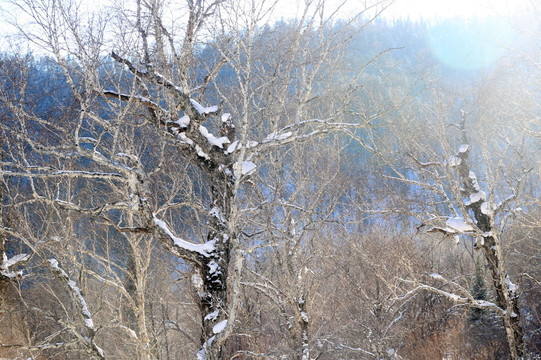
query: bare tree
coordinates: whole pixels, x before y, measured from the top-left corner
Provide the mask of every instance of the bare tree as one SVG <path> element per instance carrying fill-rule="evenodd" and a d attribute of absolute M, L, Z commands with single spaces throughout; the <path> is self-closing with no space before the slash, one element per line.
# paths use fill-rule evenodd
<path fill-rule="evenodd" d="M 418 218 L 422 221 L 418 229 L 429 232 L 440 232 L 458 242 L 462 236 L 474 238 L 475 249 L 483 252 L 492 280 L 492 287 L 496 297 L 494 302 L 475 299 L 469 289 L 436 273 L 432 275 L 453 290 L 445 291 L 425 284 L 415 288 L 434 291 L 464 305 L 490 309 L 500 315 L 507 335 L 510 358 L 517 359 L 524 355 L 523 333 L 520 317 L 518 280 L 511 281 L 508 256 L 510 252 L 512 239 L 507 230 L 515 215 L 526 179 L 530 170 L 516 138 L 511 141 L 511 136 L 517 136 L 512 124 L 490 120 L 499 133 L 482 130 L 483 122 L 491 116 L 482 110 L 469 115 L 464 111 L 458 121 L 441 122 L 427 115 L 423 127 L 429 127 L 435 136 L 424 140 L 416 137 L 408 138 L 404 143 L 404 161 L 400 167 L 390 164 L 391 175 L 383 175 L 390 180 L 408 184 L 414 196 L 406 208 L 398 207 L 394 209 Z M 439 108 L 443 109 L 453 105 L 441 102 L 432 104 L 432 111 Z M 472 154 L 476 154 L 481 163 L 472 158 Z M 479 119 L 477 124 L 473 124 L 473 118 Z M 482 169 L 482 177 L 475 168 Z"/>
<path fill-rule="evenodd" d="M 108 356 L 95 342 L 106 325 L 90 326 L 94 318 L 72 277 L 76 271 L 98 284 L 106 285 L 122 299 L 127 318 L 121 326 L 136 344 L 136 356 L 143 359 L 156 357 L 149 325 L 146 291 L 153 253 L 153 239 L 159 240 L 171 255 L 189 266 L 198 297 L 200 336 L 198 358 L 218 359 L 227 357 L 225 343 L 234 330 L 239 304 L 241 272 L 246 250 L 242 246 L 242 213 L 237 209 L 247 202 L 243 197 L 260 161 L 276 148 L 313 139 L 331 131 L 351 133 L 351 129 L 369 126 L 376 113 L 348 123 L 342 121 L 350 100 L 351 90 L 326 102 L 332 72 L 347 43 L 363 28 L 356 23 L 358 16 L 340 26 L 333 24 L 337 12 L 327 12 L 323 2 L 306 3 L 298 20 L 293 21 L 286 36 L 273 39 L 279 43 L 272 59 L 265 59 L 271 49 L 263 51 L 261 23 L 268 20 L 274 5 L 263 2 L 236 3 L 191 1 L 179 9 L 160 1 L 139 1 L 114 8 L 107 14 L 86 14 L 83 8 L 70 1 L 51 2 L 31 0 L 15 4 L 38 26 L 23 33 L 37 46 L 53 55 L 70 91 L 62 122 L 39 116 L 22 104 L 14 104 L 21 138 L 38 156 L 19 148 L 3 169 L 1 175 L 28 179 L 31 185 L 28 200 L 50 209 L 54 221 L 43 219 L 43 223 L 58 224 L 69 213 L 71 229 L 63 238 L 68 239 L 89 221 L 99 221 L 103 232 L 112 231 L 122 238 L 128 253 L 124 268 L 110 255 L 98 259 L 99 265 L 87 270 L 82 260 L 72 261 L 73 271 L 64 271 L 64 262 L 49 257 L 46 250 L 35 247 L 43 236 L 50 237 L 57 229 L 52 228 L 40 233 L 31 227 L 23 231 L 4 228 L 9 235 L 19 239 L 34 252 L 66 288 L 70 305 L 79 311 L 83 327 L 72 333 L 79 345 L 95 357 Z M 298 324 L 303 324 L 303 279 L 289 295 L 296 300 Z M 179 183 L 171 163 L 187 162 L 185 183 Z M 198 221 L 191 227 L 181 221 L 186 210 Z M 170 11 L 181 11 L 187 15 L 180 19 L 169 17 Z M 33 136 L 35 127 L 50 133 L 47 137 Z M 196 197 L 196 201 L 182 201 L 179 196 Z M 296 237 L 291 246 L 298 248 L 301 240 Z M 100 268 L 109 270 L 106 277 L 96 270 Z M 21 200 L 12 205 L 22 207 Z M 308 333 L 304 323 L 303 337 Z"/>

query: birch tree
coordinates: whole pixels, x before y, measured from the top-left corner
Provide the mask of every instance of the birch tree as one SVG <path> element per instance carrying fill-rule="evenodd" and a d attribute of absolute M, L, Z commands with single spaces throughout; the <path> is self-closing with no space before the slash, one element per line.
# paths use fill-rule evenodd
<path fill-rule="evenodd" d="M 502 121 L 504 110 L 489 111 L 482 109 L 470 114 L 463 110 L 457 120 L 440 121 L 426 114 L 423 126 L 431 127 L 434 136 L 424 140 L 412 138 L 403 143 L 405 155 L 402 169 L 390 164 L 391 175 L 383 175 L 388 179 L 409 185 L 415 195 L 407 209 L 397 207 L 392 211 L 402 211 L 419 219 L 421 223 L 418 229 L 430 233 L 444 233 L 450 241 L 463 242 L 472 237 L 475 250 L 483 253 L 490 274 L 495 298 L 493 302 L 475 299 L 469 289 L 434 272 L 432 276 L 453 291 L 442 290 L 425 284 L 414 288 L 433 291 L 460 304 L 493 311 L 501 318 L 507 337 L 509 354 L 513 360 L 524 356 L 523 332 L 519 304 L 520 291 L 517 278 L 512 279 L 509 257 L 513 236 L 507 232 L 522 199 L 523 187 L 531 169 L 525 160 L 520 143 L 521 135 L 515 131 L 520 128 L 509 121 Z M 450 109 L 453 105 L 436 98 L 431 111 L 442 115 L 435 109 Z M 488 123 L 493 127 L 490 131 L 482 128 Z M 472 153 L 478 155 L 474 160 Z"/>
<path fill-rule="evenodd" d="M 200 336 L 197 357 L 201 359 L 227 358 L 225 343 L 234 330 L 238 312 L 241 274 L 245 251 L 241 245 L 242 193 L 259 167 L 257 163 L 273 149 L 307 141 L 332 131 L 351 133 L 351 129 L 369 126 L 375 115 L 346 123 L 342 121 L 350 97 L 346 91 L 342 100 L 321 108 L 313 106 L 329 87 L 322 77 L 324 67 L 332 69 L 344 46 L 356 33 L 358 16 L 338 27 L 333 24 L 337 12 L 326 11 L 323 2 L 309 2 L 300 7 L 299 19 L 292 22 L 283 44 L 274 49 L 273 62 L 264 58 L 268 53 L 259 49 L 262 23 L 269 20 L 274 4 L 259 2 L 188 1 L 185 5 L 140 0 L 110 8 L 107 13 L 89 13 L 72 1 L 49 2 L 30 0 L 14 4 L 32 20 L 35 27 L 21 30 L 30 41 L 53 56 L 65 79 L 73 106 L 66 108 L 66 123 L 40 117 L 19 105 L 21 138 L 44 158 L 48 154 L 55 160 L 44 166 L 34 157 L 8 163 L 13 171 L 3 167 L 2 175 L 30 179 L 34 201 L 96 220 L 125 236 L 129 250 L 125 282 L 110 281 L 96 273 L 89 273 L 96 281 L 112 285 L 127 299 L 134 314 L 134 322 L 124 325 L 137 341 L 137 357 L 154 358 L 146 316 L 145 271 L 150 265 L 149 251 L 141 258 L 141 251 L 156 238 L 170 254 L 191 267 L 193 284 L 198 294 Z M 172 162 L 185 162 L 191 165 L 188 189 L 202 183 L 196 216 L 202 221 L 187 231 L 175 196 L 153 191 L 157 186 L 156 178 Z M 93 338 L 100 329 L 90 326 L 89 313 L 71 276 L 56 259 L 48 259 L 48 266 L 60 283 L 67 284 L 73 306 L 80 309 L 86 333 L 78 341 L 95 357 L 107 357 Z M 97 191 L 112 190 L 100 196 L 76 200 L 70 194 L 70 181 L 78 182 L 78 188 L 87 184 Z M 52 132 L 46 143 L 39 138 L 28 136 L 29 121 Z M 228 71 L 234 75 L 226 87 L 218 82 L 219 75 Z M 20 237 L 31 249 L 38 241 L 13 231 L 11 235 Z M 53 191 L 58 179 L 67 179 L 65 190 Z M 201 57 L 205 45 L 214 57 Z M 168 174 L 173 185 L 177 183 L 173 174 Z M 185 16 L 170 16 L 176 11 Z"/>

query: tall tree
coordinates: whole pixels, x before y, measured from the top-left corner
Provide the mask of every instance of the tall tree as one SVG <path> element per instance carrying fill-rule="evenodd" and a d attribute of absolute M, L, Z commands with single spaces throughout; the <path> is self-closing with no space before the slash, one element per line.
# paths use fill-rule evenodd
<path fill-rule="evenodd" d="M 343 122 L 357 77 L 350 79 L 350 89 L 328 101 L 334 70 L 346 44 L 363 28 L 358 14 L 342 24 L 335 24 L 336 9 L 328 11 L 322 2 L 307 2 L 300 7 L 299 19 L 292 20 L 287 28 L 277 28 L 282 34 L 270 40 L 277 46 L 266 48 L 262 23 L 269 19 L 275 4 L 262 1 L 221 2 L 189 1 L 183 7 L 157 0 L 122 4 L 105 14 L 85 13 L 84 8 L 69 0 L 56 2 L 29 0 L 15 4 L 35 22 L 36 27 L 22 32 L 33 42 L 53 55 L 65 78 L 73 103 L 66 111 L 66 121 L 62 126 L 52 118 L 44 119 L 19 106 L 21 138 L 43 158 L 30 157 L 23 165 L 14 159 L 8 164 L 19 171 L 8 175 L 39 181 L 41 185 L 32 191 L 37 201 L 54 208 L 59 219 L 65 212 L 102 221 L 103 226 L 124 235 L 128 248 L 126 281 L 120 284 L 110 272 L 116 287 L 129 302 L 133 320 L 124 325 L 137 341 L 138 358 L 154 357 L 146 317 L 145 272 L 151 258 L 140 256 L 145 241 L 159 240 L 171 254 L 193 270 L 192 279 L 199 295 L 197 303 L 200 311 L 199 359 L 222 359 L 227 357 L 225 343 L 233 331 L 238 312 L 241 274 L 245 251 L 242 246 L 242 205 L 246 187 L 258 167 L 257 163 L 273 149 L 310 140 L 333 131 L 351 133 L 351 129 L 367 127 L 378 114 L 374 112 L 353 122 Z M 163 179 L 170 177 L 172 184 L 160 183 L 166 187 L 176 185 L 175 174 L 163 172 L 174 161 L 190 163 L 192 175 L 182 191 L 200 187 L 197 214 L 203 222 L 187 229 L 179 220 L 178 195 L 153 191 Z M 85 327 L 74 334 L 93 357 L 106 357 L 96 341 L 100 328 L 91 326 L 91 313 L 69 273 L 64 270 L 56 259 L 47 259 L 51 272 L 66 285 L 74 308 L 80 309 Z M 34 125 L 52 132 L 47 138 L 28 135 Z M 99 192 L 101 196 L 83 197 L 84 186 Z M 93 272 L 93 278 L 111 285 L 109 279 Z M 185 17 L 171 18 L 169 14 L 180 10 Z M 202 242 L 194 235 L 202 232 Z"/>

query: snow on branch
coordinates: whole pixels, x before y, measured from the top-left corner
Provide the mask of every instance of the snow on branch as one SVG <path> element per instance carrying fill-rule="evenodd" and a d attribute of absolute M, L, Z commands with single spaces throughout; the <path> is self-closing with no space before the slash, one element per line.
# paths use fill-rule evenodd
<path fill-rule="evenodd" d="M 48 260 L 56 275 L 67 284 L 70 294 L 77 305 L 84 320 L 84 325 L 87 330 L 88 336 L 83 337 L 87 346 L 101 359 L 106 359 L 103 350 L 95 343 L 94 336 L 96 332 L 91 313 L 88 309 L 86 302 L 79 288 L 74 281 L 70 279 L 68 275 L 60 266 L 56 259 L 53 258 Z"/>
<path fill-rule="evenodd" d="M 435 273 L 428 275 L 433 279 L 441 281 L 446 284 L 458 287 L 458 290 L 464 294 L 464 297 L 451 292 L 447 291 L 425 284 L 418 284 L 411 280 L 401 279 L 398 280 L 408 283 L 413 283 L 415 287 L 402 296 L 399 296 L 400 299 L 406 299 L 412 297 L 418 292 L 422 290 L 428 291 L 445 297 L 460 305 L 464 305 L 482 309 L 490 309 L 496 311 L 501 315 L 505 315 L 505 311 L 494 303 L 487 301 L 474 299 L 470 293 L 461 286 L 445 278 L 439 274 Z"/>
<path fill-rule="evenodd" d="M 4 251 L 3 256 L 3 260 L 0 266 L 0 275 L 8 279 L 12 279 L 21 278 L 23 273 L 22 271 L 13 271 L 9 268 L 19 265 L 23 264 L 30 259 L 30 254 L 19 254 L 12 257 L 8 259 Z"/>
<path fill-rule="evenodd" d="M 170 81 L 161 74 L 154 71 L 150 72 L 146 69 L 140 69 L 134 66 L 132 62 L 126 58 L 122 57 L 113 51 L 111 54 L 112 58 L 119 63 L 126 65 L 132 74 L 141 78 L 153 79 L 159 84 L 169 89 L 173 90 L 177 92 L 181 95 L 184 95 L 184 91 L 180 88 L 176 86 Z"/>
<path fill-rule="evenodd" d="M 165 222 L 153 216 L 153 220 L 156 225 L 171 239 L 176 247 L 182 250 L 186 251 L 190 253 L 196 253 L 203 256 L 208 258 L 213 251 L 215 251 L 215 240 L 208 241 L 203 244 L 195 244 L 175 236 L 168 227 Z"/>
<path fill-rule="evenodd" d="M 217 114 L 219 109 L 216 105 L 208 107 L 204 107 L 195 100 L 190 98 L 190 102 L 196 111 L 201 115 L 213 114 Z"/>
<path fill-rule="evenodd" d="M 211 133 L 208 130 L 205 126 L 201 125 L 200 124 L 199 130 L 200 134 L 207 139 L 210 144 L 214 146 L 216 146 L 222 149 L 224 144 L 230 143 L 230 141 L 227 137 L 223 137 L 217 138 Z"/>
<path fill-rule="evenodd" d="M 342 343 L 337 344 L 327 339 L 321 339 L 321 341 L 324 341 L 328 343 L 332 346 L 337 349 L 346 349 L 351 351 L 360 352 L 364 353 L 373 357 L 377 356 L 375 354 L 364 349 L 359 347 L 353 347 L 346 345 Z"/>
<path fill-rule="evenodd" d="M 90 178 L 113 179 L 122 179 L 124 178 L 121 174 L 117 173 L 92 172 L 90 171 L 66 170 L 60 170 L 49 173 L 42 173 L 20 172 L 13 172 L 6 170 L 0 170 L 0 175 L 17 176 L 33 178 L 47 178 L 69 176 L 75 177 Z"/>
<path fill-rule="evenodd" d="M 466 221 L 461 217 L 452 217 L 447 219 L 445 224 L 447 225 L 447 231 L 451 233 L 465 233 L 472 232 L 476 229 L 470 224 L 466 223 Z"/>
<path fill-rule="evenodd" d="M 130 95 L 122 93 L 117 92 L 113 90 L 104 90 L 102 93 L 104 96 L 115 99 L 125 101 L 130 101 L 132 100 L 144 105 L 153 110 L 159 110 L 160 108 L 157 103 L 145 97 L 136 95 Z"/>
<path fill-rule="evenodd" d="M 309 119 L 284 126 L 283 128 L 275 132 L 268 134 L 260 143 L 256 148 L 256 150 L 262 150 L 296 141 L 300 142 L 308 140 L 327 133 L 331 131 L 340 131 L 345 132 L 350 136 L 355 136 L 351 130 L 351 129 L 364 128 L 368 125 L 365 123 L 351 123 L 335 122 L 331 119 L 327 120 L 315 119 Z"/>
<path fill-rule="evenodd" d="M 169 90 L 173 91 L 181 100 L 185 108 L 191 107 L 198 115 L 214 115 L 218 113 L 219 107 L 215 105 L 208 107 L 204 107 L 195 100 L 190 98 L 185 89 L 175 85 L 175 84 L 160 73 L 156 71 L 148 64 L 146 69 L 139 69 L 129 60 L 121 56 L 113 51 L 111 54 L 112 58 L 119 63 L 126 65 L 131 72 L 140 79 L 144 78 L 153 81 Z M 147 98 L 130 96 L 110 91 L 109 91 L 104 93 L 104 95 L 119 98 L 122 100 L 127 100 L 134 99 L 154 110 L 160 110 L 159 106 L 154 102 Z"/>

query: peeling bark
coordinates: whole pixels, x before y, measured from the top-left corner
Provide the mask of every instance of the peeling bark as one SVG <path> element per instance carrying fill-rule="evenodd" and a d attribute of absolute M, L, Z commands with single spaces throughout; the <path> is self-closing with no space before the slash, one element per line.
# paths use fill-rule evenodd
<path fill-rule="evenodd" d="M 483 204 L 490 201 L 485 197 L 475 195 L 482 193 L 475 175 L 471 170 L 468 162 L 471 149 L 468 145 L 465 151 L 458 151 L 457 157 L 461 160 L 457 166 L 462 187 L 461 192 L 462 197 L 468 199 L 465 203 L 467 209 L 472 211 L 476 225 L 483 234 L 490 234 L 478 236 L 476 249 L 483 251 L 490 271 L 496 296 L 496 305 L 504 310 L 503 319 L 510 355 L 513 360 L 519 360 L 524 354 L 523 330 L 520 321 L 521 316 L 518 304 L 518 285 L 514 285 L 510 280 L 503 262 L 501 240 L 497 234 L 493 210 L 483 211 Z M 469 143 L 465 126 L 465 115 L 461 124 L 462 141 L 465 145 Z"/>

